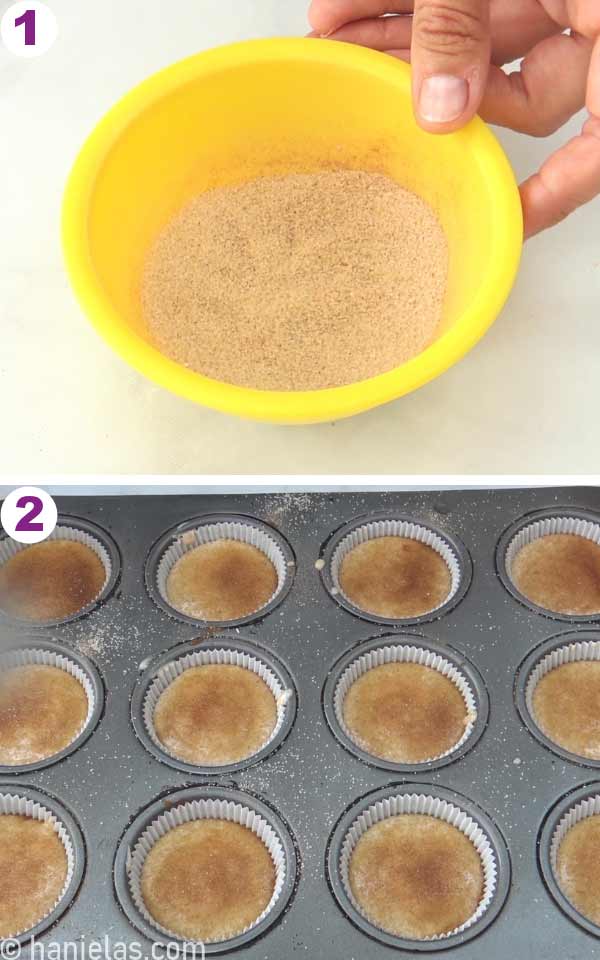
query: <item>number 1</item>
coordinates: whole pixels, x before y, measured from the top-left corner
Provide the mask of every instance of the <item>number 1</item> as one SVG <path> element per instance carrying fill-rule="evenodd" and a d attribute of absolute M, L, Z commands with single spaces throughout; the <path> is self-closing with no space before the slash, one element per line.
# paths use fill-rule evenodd
<path fill-rule="evenodd" d="M 24 24 L 25 30 L 25 46 L 35 46 L 36 40 L 36 14 L 34 9 L 28 9 L 20 17 L 15 20 L 15 26 L 18 27 Z"/>

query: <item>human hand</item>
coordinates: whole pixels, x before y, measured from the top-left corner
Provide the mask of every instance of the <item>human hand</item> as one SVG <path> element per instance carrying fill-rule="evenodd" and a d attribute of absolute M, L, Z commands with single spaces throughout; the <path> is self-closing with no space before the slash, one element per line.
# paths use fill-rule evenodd
<path fill-rule="evenodd" d="M 585 105 L 590 115 L 579 134 L 550 157 L 521 187 L 527 238 L 555 224 L 600 193 L 600 0 L 312 0 L 309 18 L 315 34 L 371 47 L 412 62 L 415 114 L 422 128 L 443 134 L 462 127 L 478 111 L 489 122 L 542 138 L 555 132 Z M 523 57 L 520 69 L 507 75 L 501 66 Z"/>

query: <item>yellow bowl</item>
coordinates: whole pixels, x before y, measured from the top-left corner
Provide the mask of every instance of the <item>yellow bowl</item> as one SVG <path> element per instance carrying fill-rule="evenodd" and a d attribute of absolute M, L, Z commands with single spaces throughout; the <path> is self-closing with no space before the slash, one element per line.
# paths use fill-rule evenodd
<path fill-rule="evenodd" d="M 514 281 L 522 247 L 522 215 L 518 191 L 509 163 L 494 136 L 478 118 L 459 132 L 445 136 L 428 135 L 417 126 L 412 112 L 409 67 L 391 57 L 352 45 L 307 39 L 273 39 L 240 43 L 193 56 L 154 75 L 122 99 L 99 124 L 80 153 L 67 186 L 63 215 L 63 241 L 68 271 L 79 300 L 98 331 L 125 360 L 155 382 L 191 400 L 231 414 L 278 423 L 309 423 L 348 417 L 409 393 L 445 371 L 475 345 L 499 313 Z M 343 168 L 383 171 L 425 199 L 437 212 L 450 242 L 450 274 L 444 315 L 437 340 L 418 356 L 390 372 L 345 387 L 309 392 L 278 392 L 246 389 L 208 379 L 163 356 L 148 340 L 140 311 L 139 284 L 145 253 L 161 228 L 189 198 L 212 187 L 243 182 L 264 175 Z"/>

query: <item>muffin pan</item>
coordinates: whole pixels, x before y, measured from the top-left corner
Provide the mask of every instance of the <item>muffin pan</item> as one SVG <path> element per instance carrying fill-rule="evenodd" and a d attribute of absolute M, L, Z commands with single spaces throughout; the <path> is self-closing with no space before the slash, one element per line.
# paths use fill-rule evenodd
<path fill-rule="evenodd" d="M 465 960 L 518 958 L 554 960 L 600 959 L 600 929 L 582 919 L 553 886 L 549 847 L 559 820 L 581 797 L 600 795 L 597 765 L 566 754 L 545 741 L 528 719 L 524 692 L 527 675 L 551 645 L 600 641 L 594 620 L 557 624 L 506 589 L 496 558 L 508 528 L 541 511 L 553 516 L 600 517 L 600 489 L 569 488 L 527 490 L 142 496 L 56 497 L 61 517 L 78 517 L 98 528 L 122 558 L 120 578 L 103 602 L 71 622 L 45 627 L 0 621 L 2 649 L 58 649 L 75 663 L 91 664 L 104 706 L 66 756 L 24 771 L 0 770 L 0 793 L 37 797 L 51 811 L 57 803 L 75 839 L 77 879 L 45 926 L 44 941 L 110 941 L 140 944 L 145 956 L 162 936 L 140 913 L 128 876 L 136 844 L 150 825 L 183 803 L 201 800 L 238 804 L 261 815 L 278 836 L 286 861 L 281 893 L 266 915 L 239 939 L 206 945 L 207 955 L 233 951 L 252 960 L 289 960 L 301 956 L 346 960 L 353 957 L 386 958 L 444 952 Z M 365 809 L 381 800 L 413 795 L 450 803 L 473 820 L 493 852 L 497 879 L 487 908 L 461 931 L 434 941 L 401 941 L 369 926 L 344 894 L 340 858 L 346 833 Z M 375 649 L 408 645 L 442 658 L 466 680 L 477 705 L 473 728 L 453 752 L 428 764 L 393 765 L 361 753 L 336 723 L 333 699 L 337 680 L 353 659 Z M 256 657 L 272 674 L 285 694 L 275 736 L 255 755 L 225 768 L 199 769 L 170 757 L 154 742 L 144 720 L 144 702 L 159 670 L 185 656 L 220 650 Z M 151 570 L 178 534 L 215 521 L 229 522 L 237 518 L 273 534 L 285 557 L 286 579 L 273 601 L 242 625 L 202 624 L 176 614 L 157 595 Z M 383 518 L 429 529 L 451 546 L 459 568 L 459 585 L 450 602 L 415 624 L 370 621 L 331 594 L 329 563 L 336 543 L 351 529 Z"/>

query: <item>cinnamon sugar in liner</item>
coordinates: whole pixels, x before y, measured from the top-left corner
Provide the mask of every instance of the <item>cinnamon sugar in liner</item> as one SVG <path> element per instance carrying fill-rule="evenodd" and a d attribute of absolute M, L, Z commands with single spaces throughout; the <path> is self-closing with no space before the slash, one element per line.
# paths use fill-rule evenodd
<path fill-rule="evenodd" d="M 502 559 L 510 584 L 530 604 L 564 618 L 588 618 L 600 616 L 600 524 L 580 517 L 565 514 L 541 519 L 522 526 L 514 535 L 507 545 Z"/>
<path fill-rule="evenodd" d="M 7 538 L 0 542 L 0 612 L 13 619 L 33 623 L 58 622 L 72 618 L 98 601 L 109 584 L 113 570 L 111 557 L 100 539 L 81 528 L 60 524 L 45 541 L 37 544 L 21 544 Z"/>
<path fill-rule="evenodd" d="M 359 614 L 378 622 L 397 622 L 431 616 L 445 608 L 457 597 L 468 582 L 463 563 L 450 541 L 436 531 L 417 522 L 391 518 L 367 521 L 351 528 L 334 547 L 329 563 L 330 593 L 341 603 L 348 604 Z"/>
<path fill-rule="evenodd" d="M 168 609 L 188 619 L 200 622 L 233 623 L 251 620 L 271 605 L 289 584 L 290 572 L 289 565 L 276 533 L 241 518 L 203 523 L 175 535 L 158 556 L 155 570 L 149 573 L 159 597 Z"/>

